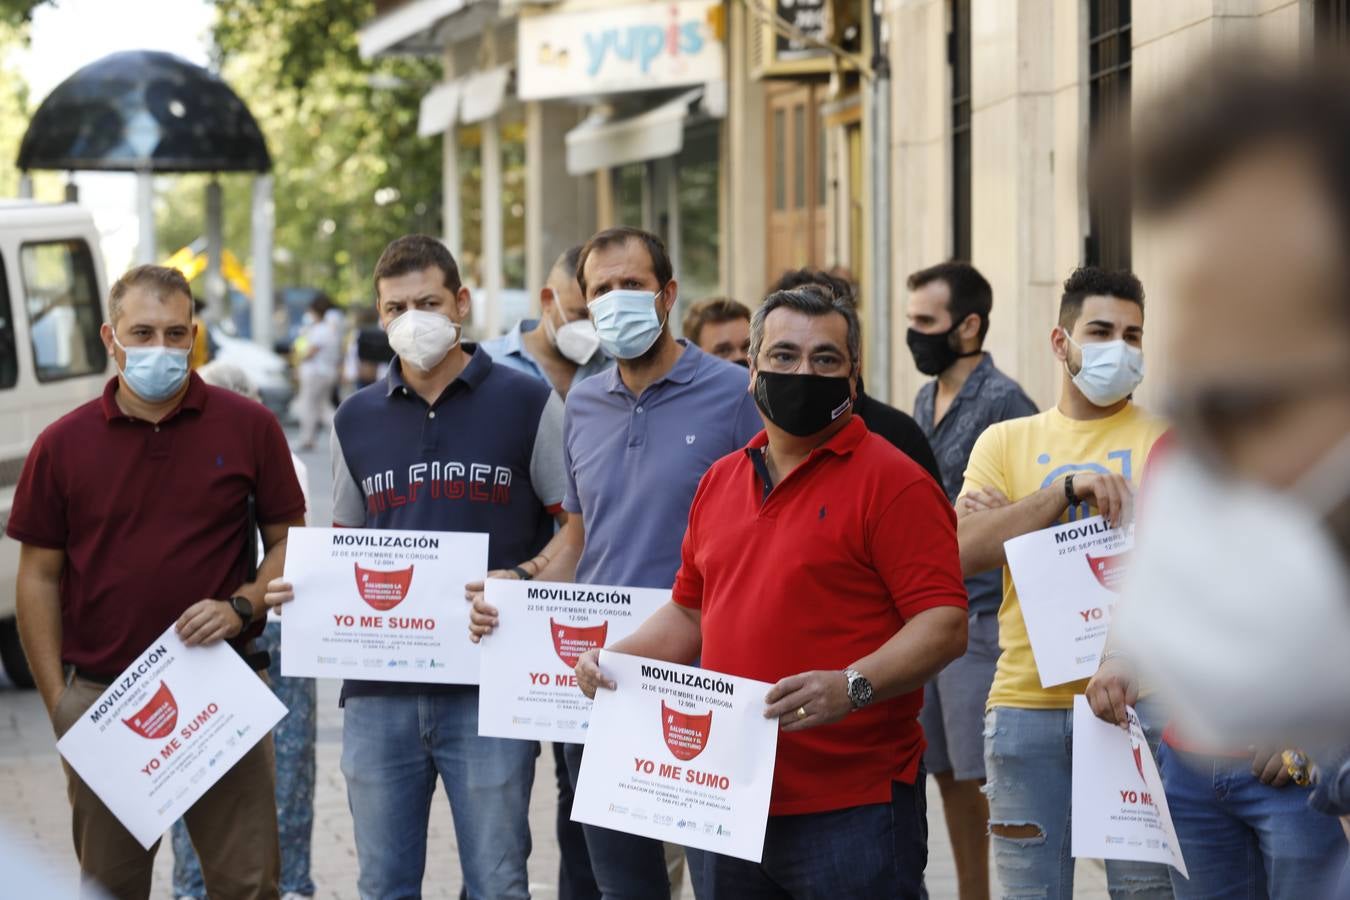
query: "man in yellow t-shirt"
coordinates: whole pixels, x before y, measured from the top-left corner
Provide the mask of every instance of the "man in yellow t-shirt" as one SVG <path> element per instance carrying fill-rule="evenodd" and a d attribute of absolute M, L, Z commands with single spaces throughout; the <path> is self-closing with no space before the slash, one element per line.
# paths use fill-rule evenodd
<path fill-rule="evenodd" d="M 1073 897 L 1073 863 L 1070 847 L 1072 703 L 1086 681 L 1042 689 L 1015 588 L 1006 567 L 1003 542 L 1017 536 L 1099 513 L 1115 526 L 1130 519 L 1134 493 L 1149 452 L 1167 425 L 1134 405 L 1130 396 L 1143 378 L 1144 290 L 1133 274 L 1081 268 L 1065 281 L 1058 323 L 1050 338 L 1052 352 L 1063 365 L 1058 405 L 1041 414 L 994 424 L 978 440 L 972 450 L 958 504 L 960 551 L 965 575 L 1004 566 L 1003 599 L 999 614 L 1001 653 L 987 705 L 985 750 L 992 839 L 999 880 L 1009 894 L 1033 893 L 1051 900 Z M 1156 864 L 1108 861 L 1108 888 L 1141 899 L 1172 897 L 1167 868 Z M 1149 726 L 1146 703 L 1140 717 Z"/>

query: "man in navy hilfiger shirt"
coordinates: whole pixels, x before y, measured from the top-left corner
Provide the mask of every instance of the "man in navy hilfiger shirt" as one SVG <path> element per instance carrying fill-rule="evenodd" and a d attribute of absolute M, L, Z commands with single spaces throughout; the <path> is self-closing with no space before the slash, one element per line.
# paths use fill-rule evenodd
<path fill-rule="evenodd" d="M 562 446 L 563 402 L 541 381 L 494 363 L 485 351 L 459 342 L 460 324 L 470 311 L 470 299 L 451 254 L 436 239 L 414 234 L 392 242 L 377 263 L 375 281 L 379 316 L 397 356 L 386 379 L 357 392 L 341 406 L 333 426 L 334 524 L 343 527 L 462 531 L 490 534 L 488 565 L 494 577 L 531 577 L 548 563 L 555 513 L 559 518 L 566 485 Z M 528 898 L 526 861 L 531 847 L 528 817 L 536 744 L 477 736 L 478 692 L 475 686 L 348 681 L 343 684 L 344 723 L 342 766 L 354 821 L 362 897 L 420 896 L 425 862 L 428 812 L 438 775 L 450 799 L 466 892 L 470 898 Z M 291 600 L 290 585 L 277 581 L 268 588 L 269 606 Z M 459 586 L 446 585 L 446 602 L 459 602 Z"/>

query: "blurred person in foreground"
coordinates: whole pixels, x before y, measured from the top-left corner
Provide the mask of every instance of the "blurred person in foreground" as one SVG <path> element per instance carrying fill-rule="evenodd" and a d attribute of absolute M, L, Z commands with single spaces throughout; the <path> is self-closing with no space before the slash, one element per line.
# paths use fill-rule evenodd
<path fill-rule="evenodd" d="M 275 793 L 281 857 L 280 900 L 301 900 L 317 893 L 310 869 L 314 808 L 316 716 L 316 681 L 312 678 L 286 677 L 281 674 L 280 619 L 271 615 L 254 649 L 269 654 L 268 677 L 272 690 L 288 711 L 272 732 L 276 761 Z M 199 860 L 192 846 L 184 820 L 179 819 L 172 827 L 171 840 L 174 859 L 173 894 L 179 900 L 205 900 L 207 894 Z M 261 403 L 260 390 L 243 369 L 230 363 L 213 360 L 197 370 L 204 383 L 227 390 Z M 292 452 L 291 459 L 308 510 L 309 501 L 307 466 Z"/>
<path fill-rule="evenodd" d="M 1296 783 L 1317 779 L 1311 805 L 1334 816 L 1350 814 L 1350 771 L 1345 762 L 1350 736 L 1350 421 L 1350 82 L 1343 62 L 1304 69 L 1246 55 L 1212 62 L 1158 109 L 1140 143 L 1134 185 L 1165 249 L 1173 323 L 1167 352 L 1175 361 L 1168 391 L 1177 441 L 1150 484 L 1131 583 L 1121 600 L 1111 643 L 1124 651 L 1105 662 L 1094 680 L 1097 714 L 1112 721 L 1137 690 L 1137 671 L 1165 687 L 1189 739 L 1227 747 L 1262 746 L 1266 751 L 1228 764 L 1242 790 L 1217 790 L 1223 762 L 1166 745 L 1162 751 L 1162 775 L 1193 881 L 1213 875 L 1213 896 L 1230 896 L 1237 873 L 1258 880 L 1255 890 L 1273 897 L 1317 897 L 1318 880 L 1345 852 L 1297 811 L 1310 791 Z M 1319 774 L 1302 751 L 1271 752 L 1298 743 L 1321 762 Z M 1244 858 L 1246 870 L 1232 873 L 1232 862 Z M 1178 896 L 1200 895 L 1179 886 Z"/>
<path fill-rule="evenodd" d="M 878 435 L 911 458 L 941 484 L 942 473 L 927 437 L 913 417 L 896 408 L 875 399 L 865 392 L 860 358 L 856 376 L 857 394 L 852 412 L 862 418 L 870 431 Z M 836 269 L 831 272 L 815 269 L 787 270 L 769 289 L 769 294 L 808 286 L 841 300 L 856 308 L 856 296 L 852 282 L 847 277 L 847 270 Z"/>
<path fill-rule="evenodd" d="M 750 334 L 751 311 L 741 303 L 727 297 L 710 297 L 697 302 L 690 307 L 683 321 L 683 332 L 685 337 L 705 352 L 747 368 Z"/>

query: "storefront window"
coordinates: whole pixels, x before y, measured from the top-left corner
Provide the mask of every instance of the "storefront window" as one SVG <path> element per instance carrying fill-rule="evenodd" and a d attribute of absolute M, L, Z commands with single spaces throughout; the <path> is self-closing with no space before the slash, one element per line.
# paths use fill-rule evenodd
<path fill-rule="evenodd" d="M 683 150 L 676 160 L 681 260 L 676 261 L 683 299 L 693 300 L 719 292 L 719 128 L 715 122 L 706 122 L 687 128 Z"/>
<path fill-rule="evenodd" d="M 644 228 L 648 226 L 643 217 L 643 195 L 645 180 L 645 163 L 633 163 L 621 167 L 614 171 L 614 209 L 616 217 L 615 225 Z"/>
<path fill-rule="evenodd" d="M 458 147 L 460 228 L 461 250 L 458 261 L 462 280 L 470 285 L 481 285 L 482 223 L 481 195 L 482 191 L 481 146 L 481 129 L 475 125 L 457 128 Z"/>

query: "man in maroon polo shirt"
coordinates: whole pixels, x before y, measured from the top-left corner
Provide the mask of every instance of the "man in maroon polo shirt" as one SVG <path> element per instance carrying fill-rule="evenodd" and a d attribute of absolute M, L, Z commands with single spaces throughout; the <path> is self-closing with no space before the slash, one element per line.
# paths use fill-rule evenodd
<path fill-rule="evenodd" d="M 853 413 L 861 338 L 858 319 L 851 305 L 809 287 L 770 294 L 751 321 L 751 389 L 766 427 L 744 450 L 719 459 L 702 479 L 691 510 L 672 601 L 612 650 L 685 664 L 702 654 L 703 668 L 775 683 L 766 698 L 765 715 L 782 723 L 762 863 L 710 854 L 708 877 L 713 898 L 906 898 L 919 897 L 926 854 L 926 813 L 921 763 L 924 741 L 917 720 L 926 680 L 965 651 L 967 618 L 953 510 L 935 481 L 919 465 L 876 435 Z M 579 684 L 588 695 L 613 684 L 598 668 L 598 651 L 578 660 Z"/>
<path fill-rule="evenodd" d="M 187 368 L 196 329 L 190 287 L 179 272 L 154 265 L 131 269 L 112 286 L 102 338 L 119 371 L 99 398 L 74 410 L 41 433 L 26 460 L 6 532 L 22 544 L 17 585 L 18 626 L 33 674 L 58 736 L 70 727 L 115 676 L 171 624 L 189 646 L 228 640 L 240 650 L 264 623 L 263 587 L 281 573 L 287 529 L 303 524 L 304 502 L 281 427 L 265 407 L 229 391 L 207 386 Z M 279 865 L 271 737 L 254 747 L 186 813 L 184 817 L 212 897 L 277 898 Z M 96 883 L 117 898 L 148 898 L 156 845 L 146 852 L 72 769 L 66 766 L 75 848 L 85 884 Z M 248 499 L 252 494 L 266 552 L 254 580 L 246 581 Z"/>

